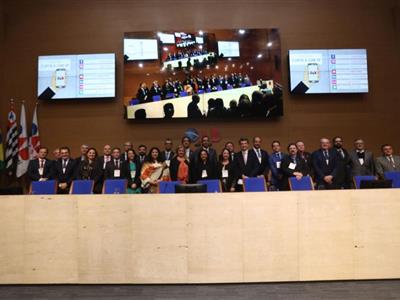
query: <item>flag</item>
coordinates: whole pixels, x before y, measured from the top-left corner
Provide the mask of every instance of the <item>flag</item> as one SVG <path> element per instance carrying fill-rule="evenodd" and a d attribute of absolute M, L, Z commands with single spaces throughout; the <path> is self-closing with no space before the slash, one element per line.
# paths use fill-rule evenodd
<path fill-rule="evenodd" d="M 24 175 L 27 171 L 28 166 L 29 162 L 29 153 L 28 140 L 26 122 L 26 116 L 24 103 L 22 103 L 21 106 L 20 127 L 20 131 L 18 139 L 18 161 L 17 166 L 16 175 L 18 178 Z"/>
<path fill-rule="evenodd" d="M 0 170 L 3 170 L 5 166 L 4 158 L 3 141 L 1 130 L 0 128 Z"/>
<path fill-rule="evenodd" d="M 14 111 L 14 105 L 13 100 L 11 100 L 10 107 L 10 111 L 8 114 L 8 122 L 6 140 L 5 166 L 7 170 L 9 175 L 12 175 L 15 165 L 18 153 L 18 130 L 16 120 L 16 115 Z"/>
<path fill-rule="evenodd" d="M 33 115 L 31 131 L 31 135 L 29 139 L 29 151 L 30 159 L 36 159 L 40 146 L 40 142 L 39 129 L 37 115 L 37 106 L 36 104 Z"/>

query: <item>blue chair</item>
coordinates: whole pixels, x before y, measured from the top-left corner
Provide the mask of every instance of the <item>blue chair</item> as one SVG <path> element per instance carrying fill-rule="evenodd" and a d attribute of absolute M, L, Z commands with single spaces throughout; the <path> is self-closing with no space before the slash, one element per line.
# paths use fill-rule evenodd
<path fill-rule="evenodd" d="M 33 181 L 31 184 L 30 190 L 30 194 L 37 195 L 51 195 L 56 194 L 57 190 L 57 182 L 54 180 L 48 180 L 46 181 Z"/>
<path fill-rule="evenodd" d="M 179 95 L 181 96 L 179 97 L 183 97 L 188 96 L 188 93 L 185 91 L 181 91 Z"/>
<path fill-rule="evenodd" d="M 217 91 L 223 91 L 223 90 L 222 86 L 218 85 L 217 87 Z"/>
<path fill-rule="evenodd" d="M 392 180 L 392 187 L 395 188 L 400 188 L 400 171 L 387 171 L 389 172 L 384 172 L 384 178 L 390 180 Z"/>
<path fill-rule="evenodd" d="M 181 181 L 160 181 L 158 187 L 158 192 L 161 194 L 168 194 L 175 193 L 175 186 L 182 183 Z"/>
<path fill-rule="evenodd" d="M 291 177 L 289 178 L 289 182 L 290 190 L 295 191 L 309 191 L 314 190 L 314 188 L 312 180 L 310 176 L 304 176 L 299 180 L 297 180 L 296 177 Z"/>
<path fill-rule="evenodd" d="M 265 180 L 265 178 L 263 177 L 253 177 L 251 178 L 245 178 L 243 181 L 244 185 L 243 187 L 245 192 L 263 192 L 267 191 Z"/>
<path fill-rule="evenodd" d="M 246 87 L 246 84 L 245 83 L 241 83 L 240 86 L 241 87 Z"/>
<path fill-rule="evenodd" d="M 221 184 L 221 182 L 217 179 L 213 179 L 209 180 L 200 180 L 196 182 L 199 184 L 205 184 L 207 187 L 207 193 L 218 193 L 222 191 Z"/>
<path fill-rule="evenodd" d="M 250 82 L 248 82 L 244 85 L 247 87 L 252 85 L 252 83 Z"/>
<path fill-rule="evenodd" d="M 358 189 L 360 188 L 360 183 L 362 180 L 367 181 L 371 181 L 376 180 L 376 177 L 371 175 L 372 176 L 368 175 L 364 175 L 366 176 L 354 176 L 353 181 L 355 188 Z"/>
<path fill-rule="evenodd" d="M 175 94 L 173 93 L 167 93 L 166 95 L 166 99 L 170 99 L 175 98 Z"/>
<path fill-rule="evenodd" d="M 161 100 L 161 96 L 159 95 L 156 95 L 152 96 L 153 103 L 155 101 L 160 101 Z"/>
<path fill-rule="evenodd" d="M 131 105 L 136 105 L 140 103 L 141 102 L 137 99 L 133 99 L 128 103 Z"/>
<path fill-rule="evenodd" d="M 70 194 L 92 194 L 93 192 L 94 181 L 92 180 L 74 180 L 71 185 L 70 192 Z"/>
<path fill-rule="evenodd" d="M 210 93 L 212 90 L 209 88 L 207 88 L 206 91 L 206 93 Z"/>
<path fill-rule="evenodd" d="M 204 90 L 200 89 L 197 91 L 197 94 L 203 94 L 206 92 Z"/>
<path fill-rule="evenodd" d="M 127 180 L 125 179 L 108 179 L 104 181 L 103 190 L 103 194 L 125 194 L 127 189 Z"/>
<path fill-rule="evenodd" d="M 228 91 L 229 90 L 233 89 L 233 86 L 229 84 L 227 86 Z"/>

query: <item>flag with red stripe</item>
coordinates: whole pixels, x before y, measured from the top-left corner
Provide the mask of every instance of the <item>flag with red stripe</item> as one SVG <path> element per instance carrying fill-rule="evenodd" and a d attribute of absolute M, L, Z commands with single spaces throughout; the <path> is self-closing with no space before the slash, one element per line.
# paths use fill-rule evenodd
<path fill-rule="evenodd" d="M 29 152 L 28 139 L 26 121 L 26 115 L 24 103 L 21 104 L 20 128 L 20 133 L 18 139 L 18 159 L 16 175 L 18 178 L 24 175 L 27 171 L 28 166 L 29 162 Z"/>

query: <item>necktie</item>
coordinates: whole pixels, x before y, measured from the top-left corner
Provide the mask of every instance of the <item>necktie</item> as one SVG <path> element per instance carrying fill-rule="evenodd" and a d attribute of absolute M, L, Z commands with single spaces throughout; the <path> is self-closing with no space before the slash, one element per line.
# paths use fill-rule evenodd
<path fill-rule="evenodd" d="M 339 149 L 340 154 L 343 159 L 345 157 L 344 152 L 342 149 Z"/>
<path fill-rule="evenodd" d="M 63 161 L 62 167 L 65 168 L 66 168 L 67 162 L 68 161 L 64 160 Z"/>
<path fill-rule="evenodd" d="M 117 169 L 119 169 L 119 160 L 115 160 L 115 164 Z"/>
<path fill-rule="evenodd" d="M 326 151 L 325 149 L 324 154 L 325 159 L 327 159 L 328 161 L 329 157 L 327 150 Z"/>
<path fill-rule="evenodd" d="M 391 159 L 389 159 L 391 163 L 393 168 L 397 167 L 396 166 L 392 155 L 391 154 L 389 158 Z"/>
<path fill-rule="evenodd" d="M 261 154 L 260 149 L 256 149 L 257 154 L 258 158 L 261 158 Z"/>
<path fill-rule="evenodd" d="M 40 159 L 40 168 L 43 168 L 44 166 L 44 160 L 42 159 Z"/>

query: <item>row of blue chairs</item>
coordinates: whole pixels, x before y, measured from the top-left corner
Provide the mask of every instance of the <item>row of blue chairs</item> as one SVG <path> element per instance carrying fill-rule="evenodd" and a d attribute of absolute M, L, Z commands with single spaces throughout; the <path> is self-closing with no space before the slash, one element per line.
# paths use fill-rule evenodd
<path fill-rule="evenodd" d="M 49 180 L 47 181 L 42 181 L 32 182 L 31 187 L 31 194 L 55 194 L 57 190 L 57 182 L 54 180 Z M 121 179 L 122 180 L 115 179 L 111 180 L 105 180 L 103 187 L 103 194 L 122 194 L 126 193 L 127 187 L 127 180 Z M 246 178 L 243 182 L 244 192 L 263 192 L 267 191 L 267 188 L 264 177 L 255 177 L 253 178 Z M 289 178 L 289 185 L 291 190 L 298 191 L 309 191 L 314 189 L 314 185 L 311 177 L 306 176 L 298 180 L 295 177 Z M 92 194 L 94 182 L 91 180 L 76 180 L 72 182 L 70 193 L 73 194 Z M 179 181 L 160 181 L 158 189 L 159 193 L 175 193 L 175 185 L 183 183 Z M 219 180 L 201 180 L 196 183 L 205 184 L 209 193 L 222 192 L 221 183 Z M 392 180 L 392 188 L 400 188 L 400 172 L 386 172 L 384 175 L 386 179 Z M 359 189 L 361 181 L 373 181 L 378 179 L 374 176 L 356 176 L 353 178 L 356 189 Z"/>
<path fill-rule="evenodd" d="M 32 182 L 30 192 L 32 194 L 38 194 L 42 195 L 47 194 L 55 194 L 57 190 L 57 182 L 54 180 L 50 180 L 46 181 L 40 181 Z M 127 180 L 121 179 L 114 179 L 112 180 L 105 180 L 103 187 L 103 194 L 122 194 L 126 193 L 127 187 Z M 254 178 L 248 178 L 244 179 L 244 192 L 262 192 L 267 191 L 267 189 L 264 177 L 256 177 Z M 92 194 L 94 182 L 93 180 L 76 180 L 71 183 L 70 194 Z M 290 179 L 290 186 L 292 190 L 313 190 L 313 184 L 311 178 L 307 176 L 298 181 L 295 177 Z M 222 192 L 221 182 L 218 180 L 199 180 L 197 183 L 206 185 L 208 193 Z M 160 181 L 158 189 L 158 193 L 175 193 L 175 185 L 183 183 L 179 181 Z"/>

